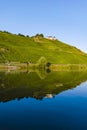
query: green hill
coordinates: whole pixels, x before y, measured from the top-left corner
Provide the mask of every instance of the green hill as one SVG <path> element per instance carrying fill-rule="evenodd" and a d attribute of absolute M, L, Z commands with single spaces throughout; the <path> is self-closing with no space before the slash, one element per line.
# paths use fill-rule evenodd
<path fill-rule="evenodd" d="M 67 64 L 87 64 L 87 54 L 78 49 L 77 48 L 64 43 L 58 40 L 52 40 L 45 38 L 41 35 L 36 35 L 38 36 L 32 37 L 26 36 L 19 34 L 18 35 L 0 31 L 0 62 L 17 61 L 24 62 L 29 61 L 33 63 L 36 63 L 40 57 L 44 56 L 47 60 L 48 61 L 52 63 Z"/>

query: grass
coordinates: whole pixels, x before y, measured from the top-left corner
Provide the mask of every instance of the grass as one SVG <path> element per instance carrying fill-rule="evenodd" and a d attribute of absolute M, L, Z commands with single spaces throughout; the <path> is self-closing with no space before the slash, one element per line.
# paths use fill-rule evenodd
<path fill-rule="evenodd" d="M 50 40 L 43 37 L 29 37 L 13 34 L 6 32 L 4 32 L 0 31 L 0 61 L 1 63 L 6 62 L 22 62 L 26 62 L 28 61 L 32 63 L 36 63 L 42 56 L 46 58 L 48 62 L 50 62 L 54 64 L 87 64 L 87 54 L 78 49 L 77 48 L 64 43 L 58 40 Z"/>

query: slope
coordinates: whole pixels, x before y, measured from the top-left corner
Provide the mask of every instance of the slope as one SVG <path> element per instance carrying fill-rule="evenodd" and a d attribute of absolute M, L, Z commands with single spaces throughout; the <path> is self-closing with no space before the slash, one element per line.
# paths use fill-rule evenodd
<path fill-rule="evenodd" d="M 39 36 L 32 37 L 28 37 L 23 35 L 18 35 L 0 31 L 0 62 L 17 61 L 24 62 L 29 61 L 33 63 L 36 63 L 40 57 L 44 56 L 47 60 L 48 61 L 52 63 L 67 64 L 87 64 L 87 54 L 86 54 L 80 50 L 75 47 L 69 45 L 62 42 L 58 40 L 50 40 L 46 38 Z"/>

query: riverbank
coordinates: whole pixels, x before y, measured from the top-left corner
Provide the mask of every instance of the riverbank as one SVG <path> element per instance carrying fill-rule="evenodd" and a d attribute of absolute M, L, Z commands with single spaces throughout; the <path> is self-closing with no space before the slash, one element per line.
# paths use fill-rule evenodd
<path fill-rule="evenodd" d="M 60 70 L 59 71 L 63 70 L 61 71 L 65 70 L 66 72 L 66 70 L 71 71 L 71 70 L 78 71 L 87 71 L 87 64 L 52 64 L 50 68 L 55 71 L 56 71 Z"/>
<path fill-rule="evenodd" d="M 13 62 L 9 63 L 1 63 L 0 66 L 0 70 L 20 70 L 24 69 L 28 70 L 32 69 L 36 70 L 34 69 L 49 69 L 53 71 L 72 71 L 70 70 L 79 71 L 87 71 L 87 64 L 51 64 L 49 67 L 44 65 L 44 67 L 40 68 L 39 68 L 38 64 L 26 63 L 28 62 L 24 63 L 16 62 Z"/>

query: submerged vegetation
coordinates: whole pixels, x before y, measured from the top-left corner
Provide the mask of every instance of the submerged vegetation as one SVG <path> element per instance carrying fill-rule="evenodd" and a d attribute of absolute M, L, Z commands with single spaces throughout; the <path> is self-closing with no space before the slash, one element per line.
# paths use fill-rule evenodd
<path fill-rule="evenodd" d="M 35 36 L 31 37 L 27 35 L 27 36 L 24 35 L 20 33 L 18 35 L 16 34 L 12 34 L 8 32 L 4 31 L 0 31 L 0 62 L 3 63 L 15 62 L 26 63 L 24 62 L 34 63 L 36 64 L 38 60 L 42 57 L 45 57 L 48 63 L 55 64 L 87 64 L 87 54 L 78 49 L 77 48 L 64 43 L 56 39 L 54 40 L 53 38 L 53 40 L 49 38 L 45 38 L 43 34 L 36 34 Z"/>

